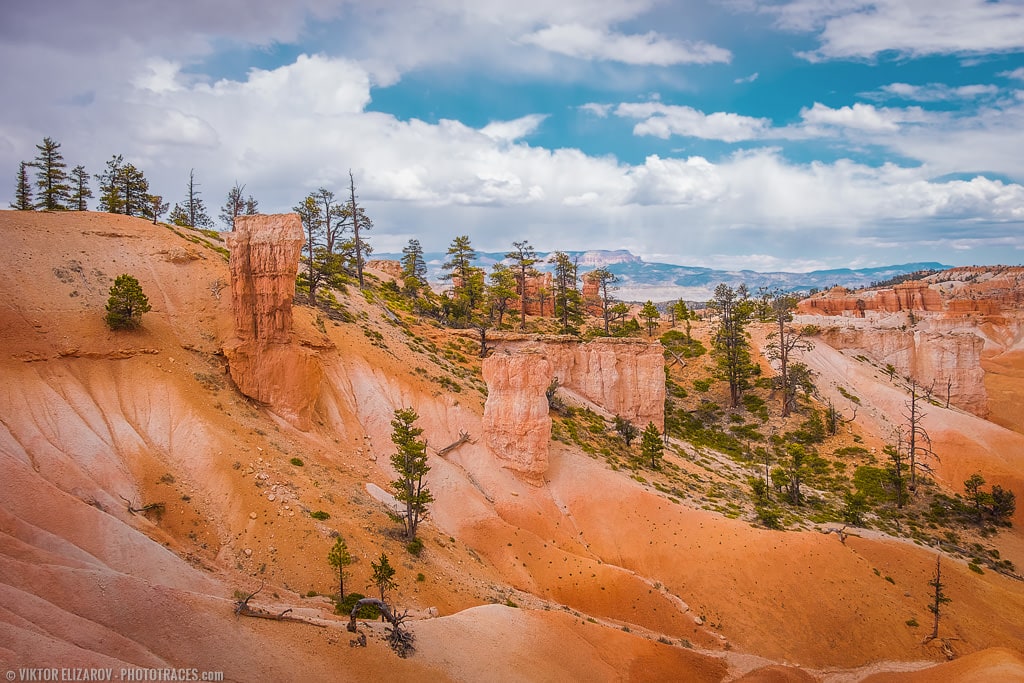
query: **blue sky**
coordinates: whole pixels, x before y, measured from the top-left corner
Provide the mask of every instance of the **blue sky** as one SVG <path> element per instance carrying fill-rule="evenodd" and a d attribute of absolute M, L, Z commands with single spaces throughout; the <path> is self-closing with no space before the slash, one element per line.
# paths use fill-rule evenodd
<path fill-rule="evenodd" d="M 352 168 L 361 198 L 376 223 L 371 242 L 379 252 L 396 252 L 413 236 L 429 250 L 443 250 L 455 235 L 468 234 L 478 249 L 498 252 L 525 238 L 541 251 L 627 248 L 649 260 L 725 268 L 799 270 L 923 261 L 963 264 L 1024 263 L 1024 3 L 971 0 L 724 0 L 720 2 L 660 2 L 656 0 L 327 0 L 228 2 L 134 0 L 59 0 L 48 3 L 6 3 L 0 11 L 0 57 L 9 67 L 0 75 L 0 167 L 9 170 L 0 201 L 11 201 L 19 161 L 31 159 L 44 135 L 60 140 L 66 160 L 96 173 L 116 153 L 144 169 L 153 190 L 173 202 L 182 200 L 189 169 L 194 168 L 213 215 L 236 180 L 259 199 L 264 212 L 286 211 L 319 185 L 341 193 Z"/>

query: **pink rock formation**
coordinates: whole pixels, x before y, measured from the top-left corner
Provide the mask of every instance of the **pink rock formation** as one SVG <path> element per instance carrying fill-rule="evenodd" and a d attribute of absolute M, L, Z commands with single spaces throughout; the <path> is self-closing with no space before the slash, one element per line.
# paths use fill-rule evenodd
<path fill-rule="evenodd" d="M 526 315 L 535 315 L 552 316 L 554 312 L 552 297 L 553 287 L 551 273 L 540 273 L 535 276 L 526 278 Z"/>
<path fill-rule="evenodd" d="M 547 468 L 551 424 L 545 391 L 556 378 L 560 388 L 610 415 L 620 415 L 642 428 L 652 421 L 661 431 L 664 427 L 665 380 L 663 351 L 660 344 L 631 339 L 600 339 L 585 343 L 570 339 L 509 335 L 496 341 L 495 352 L 483 362 L 483 375 L 489 389 L 484 415 L 484 434 L 488 444 L 496 455 L 509 463 L 509 467 L 536 482 Z"/>
<path fill-rule="evenodd" d="M 299 428 L 308 430 L 323 374 L 322 367 L 312 352 L 293 343 L 292 322 L 292 302 L 299 257 L 305 239 L 298 214 L 239 216 L 235 221 L 235 231 L 225 236 L 230 252 L 231 290 L 237 340 L 225 346 L 231 377 L 242 393 L 266 405 Z"/>
<path fill-rule="evenodd" d="M 824 328 L 829 322 L 819 316 L 838 317 L 822 334 L 822 339 L 835 348 L 853 350 L 868 356 L 881 365 L 892 364 L 900 375 L 912 377 L 925 387 L 932 386 L 936 397 L 945 402 L 948 393 L 950 403 L 985 418 L 992 412 L 987 389 L 985 362 L 992 357 L 1015 349 L 1024 306 L 1024 267 L 955 268 L 918 280 L 880 289 L 871 289 L 853 292 L 839 287 L 800 302 L 797 312 L 805 316 L 803 320 Z"/>
<path fill-rule="evenodd" d="M 492 451 L 508 463 L 509 468 L 521 474 L 529 481 L 539 484 L 548 466 L 548 447 L 551 436 L 551 422 L 546 391 L 552 379 L 551 367 L 540 351 L 518 353 L 498 352 L 483 361 L 483 377 L 488 387 L 488 396 L 484 410 L 484 433 L 486 442 Z"/>
<path fill-rule="evenodd" d="M 402 277 L 402 265 L 399 261 L 387 259 L 374 259 L 366 262 L 365 267 L 368 269 L 383 273 L 398 281 L 401 285 Z"/>
<path fill-rule="evenodd" d="M 305 239 L 300 219 L 297 214 L 240 216 L 235 219 L 234 231 L 225 236 L 230 253 L 231 290 L 236 322 L 236 334 L 244 341 L 256 340 L 266 343 L 287 343 L 291 341 L 292 324 L 291 309 L 299 256 Z"/>

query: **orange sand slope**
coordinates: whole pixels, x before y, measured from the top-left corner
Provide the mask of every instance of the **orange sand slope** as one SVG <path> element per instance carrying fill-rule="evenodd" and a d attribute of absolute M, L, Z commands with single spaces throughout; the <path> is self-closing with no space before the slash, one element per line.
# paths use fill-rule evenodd
<path fill-rule="evenodd" d="M 312 431 L 302 432 L 232 390 L 219 355 L 232 330 L 226 263 L 217 252 L 143 220 L 107 215 L 0 212 L 4 267 L 0 273 L 0 581 L 0 666 L 185 666 L 224 672 L 229 680 L 332 680 L 377 675 L 396 680 L 728 680 L 798 680 L 919 669 L 941 657 L 906 620 L 928 624 L 927 589 L 935 557 L 926 549 L 895 540 L 772 532 L 678 503 L 573 449 L 555 447 L 543 486 L 525 484 L 502 467 L 478 441 L 431 460 L 429 483 L 437 499 L 422 533 L 427 549 L 414 559 L 389 532 L 395 527 L 365 485 L 389 486 L 390 419 L 395 408 L 413 406 L 430 444 L 451 444 L 462 430 L 480 434 L 482 397 L 444 393 L 412 371 L 418 361 L 376 306 L 355 295 L 344 303 L 385 339 L 376 346 L 357 324 L 328 324 L 318 333 L 312 311 L 296 311 L 297 336 L 314 340 L 325 378 Z M 1024 648 L 1024 586 L 1003 576 L 973 574 L 961 562 L 947 560 L 943 575 L 952 601 L 941 628 L 959 654 L 979 653 L 954 663 L 963 677 L 1018 664 Z M 346 579 L 347 589 L 370 593 L 369 564 L 385 550 L 399 571 L 395 604 L 411 613 L 419 651 L 402 661 L 385 648 L 379 623 L 363 626 L 371 635 L 368 648 L 349 648 L 343 621 L 333 617 L 328 600 L 304 594 L 336 591 L 337 578 L 325 561 L 332 530 L 342 533 L 356 558 Z M 107 288 L 122 271 L 137 275 L 153 306 L 138 332 L 112 334 L 101 321 Z M 277 611 L 289 608 L 318 626 L 237 618 L 232 613 L 234 590 L 252 591 L 267 583 L 253 604 Z M 968 430 L 960 435 L 965 456 L 1021 472 L 985 435 Z M 130 513 L 126 504 L 165 503 L 161 519 Z M 311 509 L 331 513 L 327 522 L 309 517 Z M 430 606 L 443 616 L 427 619 Z"/>

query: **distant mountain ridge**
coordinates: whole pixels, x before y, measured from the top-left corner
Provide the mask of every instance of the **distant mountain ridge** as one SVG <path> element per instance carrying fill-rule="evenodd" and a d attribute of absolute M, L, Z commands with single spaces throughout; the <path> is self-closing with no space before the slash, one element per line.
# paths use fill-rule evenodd
<path fill-rule="evenodd" d="M 591 250 L 587 251 L 566 251 L 570 256 L 578 258 L 580 274 L 605 266 L 618 277 L 617 298 L 629 301 L 667 301 L 681 298 L 697 302 L 709 300 L 719 282 L 734 287 L 745 283 L 753 293 L 760 287 L 777 288 L 787 292 L 829 288 L 836 285 L 857 289 L 898 276 L 923 270 L 945 270 L 951 267 L 937 262 L 919 262 L 858 269 L 842 268 L 797 273 L 784 271 L 764 272 L 749 270 L 725 270 L 645 261 L 627 250 Z M 444 252 L 431 252 L 423 254 L 428 268 L 428 278 L 435 283 L 440 283 L 441 267 L 447 258 Z M 475 264 L 488 270 L 494 264 L 505 260 L 505 252 L 479 252 Z M 374 254 L 375 258 L 397 260 L 401 258 L 401 253 Z M 550 264 L 539 263 L 540 270 L 550 270 Z M 551 253 L 538 252 L 538 258 L 546 259 Z"/>

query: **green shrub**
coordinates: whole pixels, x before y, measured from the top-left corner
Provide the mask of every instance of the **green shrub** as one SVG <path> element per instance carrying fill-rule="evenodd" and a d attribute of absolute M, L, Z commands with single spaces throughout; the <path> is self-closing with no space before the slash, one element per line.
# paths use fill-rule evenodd
<path fill-rule="evenodd" d="M 909 627 L 917 627 L 920 625 L 919 624 L 915 618 L 911 618 L 911 619 L 906 620 L 905 624 Z"/>
<path fill-rule="evenodd" d="M 148 300 L 135 276 L 124 274 L 118 276 L 109 292 L 109 297 L 106 307 L 106 323 L 112 330 L 133 329 L 141 325 L 141 318 L 142 314 L 151 310 Z"/>
<path fill-rule="evenodd" d="M 294 466 L 300 467 L 304 465 L 304 464 L 303 460 L 297 457 L 292 457 L 289 462 Z"/>
<path fill-rule="evenodd" d="M 413 555 L 418 557 L 422 553 L 424 546 L 422 540 L 418 538 L 414 538 L 406 544 L 406 548 L 409 553 Z"/>
<path fill-rule="evenodd" d="M 356 592 L 346 594 L 343 600 L 339 601 L 335 601 L 335 609 L 336 613 L 347 616 L 350 615 L 352 610 L 358 601 L 366 597 L 363 594 Z M 357 618 L 364 619 L 374 619 L 378 617 L 380 613 L 377 607 L 370 605 L 363 605 L 356 614 Z"/>
<path fill-rule="evenodd" d="M 330 518 L 330 514 L 325 511 L 320 510 L 310 513 L 311 517 L 318 520 L 326 520 Z"/>
<path fill-rule="evenodd" d="M 756 506 L 755 510 L 758 518 L 764 526 L 770 529 L 782 529 L 781 518 L 781 514 L 779 510 L 770 505 L 764 504 Z"/>

